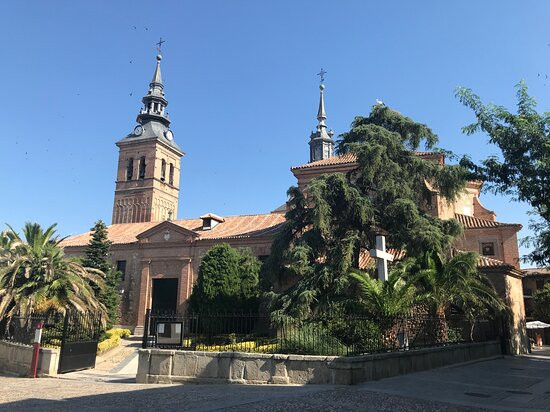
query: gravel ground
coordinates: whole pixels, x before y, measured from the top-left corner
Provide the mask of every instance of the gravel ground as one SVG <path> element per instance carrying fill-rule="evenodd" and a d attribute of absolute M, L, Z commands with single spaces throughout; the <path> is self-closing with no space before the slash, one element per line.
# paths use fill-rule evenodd
<path fill-rule="evenodd" d="M 309 411 L 372 411 L 456 411 L 475 410 L 432 401 L 418 400 L 363 390 L 359 387 L 309 386 L 184 385 L 153 385 L 83 382 L 61 379 L 35 379 L 0 377 L 0 411 L 90 411 L 94 410 L 119 411 L 149 409 L 167 411 L 177 410 L 196 411 L 227 410 L 232 411 L 290 411 L 294 410 Z"/>
<path fill-rule="evenodd" d="M 352 389 L 343 388 L 339 389 L 328 390 L 308 395 L 273 401 L 266 401 L 226 408 L 227 411 L 239 411 L 243 410 L 254 411 L 287 411 L 291 410 L 310 411 L 422 411 L 483 411 L 487 409 L 458 406 L 440 402 L 421 400 L 363 390 L 361 391 Z"/>
<path fill-rule="evenodd" d="M 0 377 L 0 411 L 125 411 L 130 410 L 179 411 L 285 411 L 465 411 L 499 410 L 514 411 L 550 411 L 550 356 L 540 351 L 536 355 L 492 360 L 410 374 L 352 386 L 316 385 L 295 386 L 259 385 L 192 385 L 163 385 L 131 383 L 131 378 L 100 371 L 88 371 L 64 375 L 59 378 L 30 379 L 26 378 Z M 123 357 L 126 353 L 125 347 L 118 353 L 112 353 L 113 357 Z"/>

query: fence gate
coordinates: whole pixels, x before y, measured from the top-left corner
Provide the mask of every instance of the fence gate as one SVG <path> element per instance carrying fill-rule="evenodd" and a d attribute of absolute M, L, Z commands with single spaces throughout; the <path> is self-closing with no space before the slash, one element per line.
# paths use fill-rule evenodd
<path fill-rule="evenodd" d="M 101 314 L 71 312 L 67 311 L 64 318 L 61 342 L 60 357 L 58 369 L 58 373 L 64 373 L 79 370 L 94 368 L 96 359 L 97 348 L 101 329 Z"/>

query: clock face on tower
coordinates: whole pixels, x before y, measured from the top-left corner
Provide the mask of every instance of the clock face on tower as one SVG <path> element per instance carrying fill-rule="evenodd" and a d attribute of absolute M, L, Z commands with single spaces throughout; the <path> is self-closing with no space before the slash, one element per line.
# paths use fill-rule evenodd
<path fill-rule="evenodd" d="M 169 140 L 173 140 L 173 134 L 171 130 L 167 130 L 165 133 L 165 137 Z"/>
<path fill-rule="evenodd" d="M 143 133 L 143 127 L 140 125 L 139 125 L 135 127 L 134 131 L 134 135 L 139 136 Z"/>

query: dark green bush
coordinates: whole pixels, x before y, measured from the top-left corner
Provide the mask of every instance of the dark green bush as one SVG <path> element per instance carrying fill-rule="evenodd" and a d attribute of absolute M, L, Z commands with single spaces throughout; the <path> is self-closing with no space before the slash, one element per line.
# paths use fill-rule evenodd
<path fill-rule="evenodd" d="M 260 261 L 252 255 L 248 249 L 236 249 L 225 243 L 214 245 L 202 258 L 196 283 L 189 301 L 190 310 L 197 313 L 205 313 L 251 311 L 257 311 L 259 300 L 258 276 L 260 268 Z"/>

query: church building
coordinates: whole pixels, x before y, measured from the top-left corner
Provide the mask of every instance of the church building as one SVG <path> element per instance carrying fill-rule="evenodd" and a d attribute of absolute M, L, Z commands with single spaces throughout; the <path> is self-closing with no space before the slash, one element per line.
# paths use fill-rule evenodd
<path fill-rule="evenodd" d="M 130 328 L 136 333 L 142 333 L 146 309 L 175 311 L 184 309 L 197 276 L 201 258 L 212 245 L 223 241 L 234 247 L 248 247 L 257 258 L 264 259 L 269 255 L 272 241 L 285 219 L 285 208 L 279 208 L 270 213 L 232 216 L 219 216 L 210 212 L 194 219 L 177 219 L 179 193 L 180 161 L 184 153 L 178 145 L 171 130 L 161 72 L 161 56 L 158 54 L 154 74 L 132 132 L 117 142 L 119 156 L 111 226 L 108 227 L 113 262 L 123 274 L 121 285 L 121 324 Z M 525 316 L 517 236 L 522 225 L 498 222 L 495 213 L 483 207 L 480 201 L 481 182 L 470 182 L 462 196 L 452 204 L 446 204 L 435 191 L 430 213 L 443 219 L 456 218 L 464 225 L 464 234 L 455 244 L 456 250 L 473 251 L 480 253 L 479 270 L 488 276 L 510 308 L 512 326 L 516 340 L 517 351 L 523 344 Z M 309 163 L 290 168 L 302 190 L 311 179 L 324 173 L 347 172 L 358 167 L 353 153 L 337 157 L 334 152 L 333 130 L 327 130 L 324 94 L 325 85 L 321 84 L 316 130 L 309 136 Z M 82 256 L 90 238 L 90 232 L 66 238 L 61 244 L 68 255 Z M 417 152 L 422 159 L 443 164 L 446 158 L 441 153 Z M 372 264 L 370 256 L 365 252 L 360 259 L 360 267 L 365 268 Z"/>

